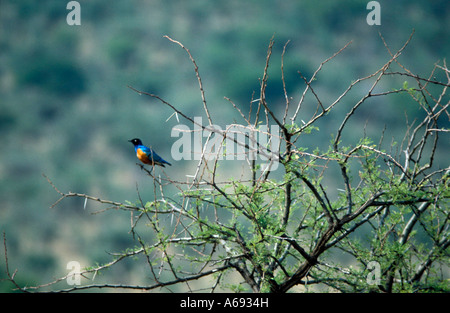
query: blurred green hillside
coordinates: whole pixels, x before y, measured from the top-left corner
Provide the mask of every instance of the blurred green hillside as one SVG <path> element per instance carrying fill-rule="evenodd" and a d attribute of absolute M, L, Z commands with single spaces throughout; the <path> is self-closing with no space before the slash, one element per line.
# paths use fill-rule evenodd
<path fill-rule="evenodd" d="M 144 196 L 151 199 L 154 184 L 135 164 L 134 150 L 127 140 L 138 136 L 170 162 L 174 163 L 170 156 L 171 130 L 178 123 L 169 108 L 151 98 L 139 95 L 126 86 L 156 94 L 191 116 L 203 116 L 203 107 L 192 63 L 182 49 L 162 36 L 167 35 L 183 43 L 190 51 L 197 62 L 214 123 L 223 127 L 239 117 L 224 96 L 228 97 L 246 112 L 253 93 L 257 96 L 270 38 L 274 35 L 275 41 L 266 94 L 270 106 L 285 110 L 280 68 L 282 48 L 289 39 L 284 64 L 288 94 L 298 101 L 305 86 L 297 71 L 309 78 L 319 64 L 352 40 L 351 46 L 325 67 L 315 86 L 323 102 L 332 101 L 353 81 L 377 70 L 390 58 L 379 36 L 379 31 L 393 50 L 400 48 L 415 28 L 414 39 L 399 59 L 414 73 L 427 77 L 435 64 L 450 56 L 450 3 L 445 0 L 426 2 L 418 0 L 381 1 L 381 26 L 370 26 L 366 23 L 367 1 L 356 0 L 334 1 L 292 0 L 166 1 L 81 1 L 81 26 L 68 26 L 66 1 L 5 0 L 0 2 L 0 230 L 7 235 L 10 269 L 18 268 L 17 280 L 28 285 L 44 283 L 67 272 L 66 262 L 77 259 L 85 266 L 108 261 L 108 252 L 120 251 L 133 244 L 129 236 L 130 216 L 113 210 L 97 215 L 90 214 L 101 208 L 89 202 L 84 210 L 82 200 L 66 200 L 53 209 L 49 207 L 60 197 L 41 174 L 47 175 L 60 190 L 78 192 L 116 201 L 137 201 L 136 185 Z M 405 111 L 411 122 L 418 113 L 404 104 L 406 97 L 398 96 L 371 101 L 374 107 L 364 106 L 355 120 L 355 127 L 362 127 L 370 117 L 368 132 L 377 134 L 386 125 L 389 136 L 405 131 Z M 165 171 L 183 181 L 196 165 L 196 161 L 179 161 Z M 332 122 L 321 126 L 314 140 L 304 145 L 329 141 Z M 343 114 L 353 105 L 351 96 L 336 111 Z M 131 279 L 135 273 L 125 266 L 120 274 Z M 0 281 L 0 291 L 10 291 L 11 285 Z M 403 80 L 398 79 L 398 84 L 386 87 L 387 91 L 402 87 Z M 351 95 L 357 100 L 365 91 L 354 90 Z M 0 255 L 0 268 L 4 268 L 3 251 Z M 447 146 L 440 156 L 450 152 Z"/>

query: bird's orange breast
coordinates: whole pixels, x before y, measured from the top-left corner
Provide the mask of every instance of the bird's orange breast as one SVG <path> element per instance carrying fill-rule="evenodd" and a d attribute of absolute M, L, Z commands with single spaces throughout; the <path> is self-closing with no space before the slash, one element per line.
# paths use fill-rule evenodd
<path fill-rule="evenodd" d="M 142 149 L 137 149 L 136 154 L 138 159 L 145 164 L 152 164 L 151 160 L 149 158 L 146 153 L 141 150 Z"/>

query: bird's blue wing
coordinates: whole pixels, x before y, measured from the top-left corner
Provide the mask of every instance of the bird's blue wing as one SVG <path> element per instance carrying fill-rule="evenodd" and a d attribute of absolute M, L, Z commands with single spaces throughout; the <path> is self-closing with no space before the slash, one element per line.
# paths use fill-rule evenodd
<path fill-rule="evenodd" d="M 148 158 L 152 160 L 156 163 L 166 164 L 171 165 L 170 163 L 166 161 L 155 152 L 153 150 L 148 147 L 142 145 L 138 147 L 147 154 Z"/>
<path fill-rule="evenodd" d="M 153 151 L 149 148 L 143 145 L 139 145 L 135 147 L 137 149 L 135 150 L 140 149 L 146 154 L 150 157 L 152 152 Z"/>

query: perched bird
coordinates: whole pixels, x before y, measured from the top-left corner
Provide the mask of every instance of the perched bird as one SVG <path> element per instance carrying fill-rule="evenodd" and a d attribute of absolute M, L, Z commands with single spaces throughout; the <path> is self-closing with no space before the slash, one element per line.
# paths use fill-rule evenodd
<path fill-rule="evenodd" d="M 143 145 L 141 140 L 137 138 L 136 138 L 129 140 L 134 146 L 137 158 L 143 163 L 146 164 L 153 165 L 151 166 L 158 165 L 164 167 L 166 166 L 164 164 L 171 166 L 171 164 L 162 158 L 151 149 L 150 148 Z"/>

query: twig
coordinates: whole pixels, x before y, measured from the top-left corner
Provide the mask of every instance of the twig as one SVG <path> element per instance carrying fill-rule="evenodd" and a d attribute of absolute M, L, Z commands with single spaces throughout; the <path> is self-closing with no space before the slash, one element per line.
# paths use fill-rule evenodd
<path fill-rule="evenodd" d="M 195 73 L 198 80 L 199 86 L 201 93 L 202 100 L 205 112 L 207 116 L 209 122 L 209 126 L 213 124 L 206 102 L 206 100 L 205 95 L 201 78 L 198 69 L 198 67 L 196 63 L 189 50 L 181 43 L 180 42 L 173 39 L 166 35 L 165 34 L 164 38 L 166 38 L 172 42 L 177 44 L 186 51 L 188 55 L 194 66 Z"/>
<path fill-rule="evenodd" d="M 291 119 L 292 123 L 294 123 L 301 108 L 304 99 L 306 94 L 309 89 L 310 85 L 315 79 L 317 75 L 325 64 L 334 58 L 349 46 L 352 42 L 353 41 L 350 41 L 342 48 L 320 64 L 319 66 L 313 74 L 306 87 L 298 104 L 295 112 Z"/>
<path fill-rule="evenodd" d="M 5 257 L 5 271 L 9 281 L 19 290 L 23 291 L 24 292 L 29 292 L 24 288 L 20 287 L 16 281 L 15 280 L 15 276 L 18 270 L 16 269 L 11 275 L 9 268 L 9 263 L 8 258 L 7 247 L 6 234 L 4 230 L 3 233 L 3 242 Z"/>

